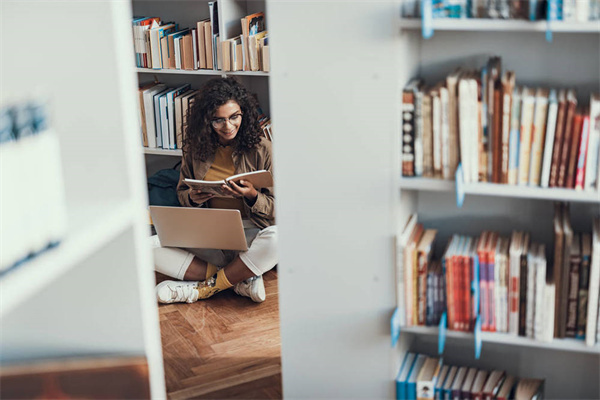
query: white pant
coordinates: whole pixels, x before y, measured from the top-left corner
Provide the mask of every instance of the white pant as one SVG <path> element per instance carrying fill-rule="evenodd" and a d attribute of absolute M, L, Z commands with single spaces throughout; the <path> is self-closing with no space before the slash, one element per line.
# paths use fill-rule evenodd
<path fill-rule="evenodd" d="M 261 275 L 273 268 L 278 263 L 277 250 L 277 226 L 271 226 L 261 230 L 252 224 L 248 224 L 244 220 L 244 230 L 248 247 L 247 251 L 241 252 L 230 250 L 202 249 L 188 248 L 162 247 L 157 235 L 151 237 L 154 256 L 155 270 L 170 277 L 182 280 L 194 256 L 213 264 L 219 268 L 226 266 L 238 255 L 247 267 L 256 275 Z"/>

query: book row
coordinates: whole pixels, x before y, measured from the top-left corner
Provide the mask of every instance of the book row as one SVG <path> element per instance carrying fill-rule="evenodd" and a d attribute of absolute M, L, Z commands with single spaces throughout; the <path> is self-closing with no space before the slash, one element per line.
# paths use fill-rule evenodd
<path fill-rule="evenodd" d="M 448 400 L 460 399 L 481 400 L 506 400 L 510 399 L 525 400 L 542 399 L 544 395 L 544 379 L 520 378 L 509 374 L 501 370 L 488 371 L 472 367 L 460 366 L 454 366 L 444 363 L 442 359 L 415 353 L 407 352 L 404 358 L 396 378 L 396 399 L 409 399 L 418 400 L 425 399 Z"/>
<path fill-rule="evenodd" d="M 133 36 L 136 59 L 136 66 L 141 68 L 164 69 L 193 70 L 203 69 L 229 71 L 269 71 L 270 60 L 269 56 L 268 33 L 265 29 L 265 18 L 264 13 L 255 13 L 241 19 L 241 34 L 230 39 L 222 40 L 219 32 L 218 13 L 218 2 L 208 2 L 210 18 L 199 21 L 192 28 L 180 28 L 176 22 L 164 22 L 158 17 L 133 17 Z"/>
<path fill-rule="evenodd" d="M 140 86 L 138 90 L 139 114 L 143 146 L 151 148 L 173 149 L 181 149 L 185 138 L 188 115 L 195 98 L 199 91 L 192 89 L 190 83 L 174 88 L 161 83 L 155 82 Z M 259 119 L 263 135 L 270 140 L 272 140 L 271 120 L 261 113 Z"/>
<path fill-rule="evenodd" d="M 574 233 L 571 227 L 568 205 L 557 203 L 554 221 L 554 246 L 552 252 L 543 244 L 534 242 L 528 232 L 513 231 L 509 238 L 492 231 L 485 231 L 476 237 L 453 234 L 438 262 L 432 258 L 437 233 L 436 229 L 426 229 L 418 222 L 416 215 L 411 216 L 403 232 L 398 238 L 397 273 L 401 320 L 405 326 L 439 324 L 442 314 L 446 312 L 448 329 L 460 331 L 473 331 L 479 322 L 482 331 L 507 333 L 549 342 L 556 338 L 570 337 L 585 340 L 590 347 L 600 341 L 600 306 L 599 302 L 600 280 L 600 218 L 594 219 L 592 232 Z"/>
<path fill-rule="evenodd" d="M 58 136 L 50 127 L 48 121 L 48 106 L 44 101 L 35 99 L 0 107 L 0 181 L 2 185 L 2 196 L 0 204 L 0 222 L 2 234 L 0 238 L 0 273 L 29 260 L 48 248 L 56 245 L 64 238 L 67 228 L 67 220 L 66 205 Z"/>
<path fill-rule="evenodd" d="M 429 15 L 433 18 L 475 18 L 508 19 L 542 20 L 549 19 L 570 22 L 581 22 L 600 19 L 600 1 L 596 0 L 406 0 L 403 4 L 402 14 L 406 18 L 413 18 L 420 17 L 424 14 Z"/>
<path fill-rule="evenodd" d="M 452 179 L 460 162 L 465 183 L 480 182 L 547 187 L 558 187 L 600 191 L 598 176 L 600 167 L 600 93 L 591 93 L 588 105 L 579 105 L 576 90 L 537 88 L 516 85 L 516 77 L 513 71 L 501 72 L 501 58 L 493 57 L 478 71 L 459 68 L 432 87 L 427 87 L 422 79 L 413 78 L 403 90 L 402 159 L 402 175 Z"/>

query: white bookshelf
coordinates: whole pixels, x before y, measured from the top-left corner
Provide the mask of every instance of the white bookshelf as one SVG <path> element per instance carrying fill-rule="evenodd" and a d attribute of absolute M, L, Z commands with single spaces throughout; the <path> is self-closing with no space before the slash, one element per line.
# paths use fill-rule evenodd
<path fill-rule="evenodd" d="M 145 154 L 154 155 L 161 155 L 170 156 L 181 157 L 182 155 L 182 150 L 180 149 L 168 150 L 169 149 L 152 148 L 144 147 L 144 152 Z"/>
<path fill-rule="evenodd" d="M 586 353 L 596 355 L 600 354 L 600 345 L 591 346 L 587 346 L 583 340 L 573 339 L 568 338 L 562 339 L 555 339 L 551 342 L 546 342 L 524 337 L 511 335 L 502 333 L 481 332 L 482 346 L 486 346 L 486 344 L 498 344 L 510 346 L 516 346 L 538 348 L 559 351 L 564 351 L 582 353 Z M 437 337 L 439 333 L 438 327 L 414 326 L 402 328 L 403 333 L 415 335 L 430 336 Z M 446 335 L 447 338 L 455 339 L 473 343 L 474 339 L 473 333 L 457 331 L 447 330 Z"/>
<path fill-rule="evenodd" d="M 166 69 L 159 69 L 139 68 L 139 67 L 134 69 L 139 73 L 154 74 L 163 74 L 186 75 L 198 75 L 221 76 L 227 76 L 231 75 L 240 76 L 255 76 L 268 77 L 270 72 L 258 71 L 231 71 L 209 70 L 200 69 L 196 70 L 188 70 Z"/>
<path fill-rule="evenodd" d="M 59 364 L 73 358 L 83 358 L 91 364 L 110 358 L 146 360 L 148 364 L 151 396 L 156 399 L 166 398 L 165 384 L 151 248 L 148 242 L 147 199 L 143 154 L 139 149 L 138 116 L 135 73 L 132 69 L 131 7 L 128 1 L 96 2 L 67 2 L 55 0 L 41 3 L 10 1 L 2 3 L 1 23 L 3 32 L 19 32 L 21 40 L 36 44 L 36 52 L 22 51 L 19 41 L 12 40 L 10 34 L 1 36 L 2 66 L 0 70 L 2 86 L 1 100 L 9 104 L 15 96 L 42 96 L 49 99 L 50 124 L 57 133 L 60 149 L 68 219 L 68 231 L 59 245 L 0 276 L 0 313 L 2 332 L 0 343 L 0 368 L 52 360 Z M 90 30 L 88 21 L 91 14 L 110 27 L 108 36 L 106 30 Z M 43 204 L 45 194 L 32 191 L 22 195 L 35 196 Z M 83 93 L 82 88 L 102 88 L 90 96 Z M 45 28 L 49 19 L 53 24 L 51 31 Z M 6 55 L 19 53 L 18 60 Z"/>
<path fill-rule="evenodd" d="M 574 22 L 553 21 L 549 24 L 545 21 L 509 20 L 483 19 L 457 19 L 445 18 L 443 19 L 434 19 L 431 26 L 436 31 L 464 31 L 487 32 L 505 32 L 509 31 L 520 32 L 547 32 L 549 25 L 552 32 L 569 33 L 585 33 L 600 34 L 600 21 Z M 405 18 L 400 20 L 400 29 L 407 30 L 422 29 L 422 23 L 421 19 L 409 19 Z"/>
<path fill-rule="evenodd" d="M 590 93 L 600 89 L 600 22 L 571 23 L 553 22 L 550 26 L 555 33 L 552 44 L 545 41 L 546 22 L 456 19 L 433 20 L 434 36 L 428 40 L 421 36 L 422 21 L 399 18 L 397 28 L 398 38 L 397 49 L 403 62 L 398 70 L 399 87 L 403 87 L 413 76 L 422 76 L 430 86 L 443 79 L 457 66 L 477 68 L 492 54 L 502 56 L 502 69 L 516 71 L 517 84 L 535 87 L 576 87 L 582 104 Z M 575 232 L 591 232 L 591 220 L 600 210 L 600 194 L 596 192 L 483 183 L 464 184 L 465 200 L 461 209 L 456 207 L 456 190 L 454 181 L 398 177 L 396 213 L 399 230 L 410 214 L 415 213 L 426 228 L 438 229 L 435 257 L 438 258 L 451 234 L 479 235 L 483 230 L 495 230 L 505 237 L 514 229 L 531 231 L 533 241 L 546 244 L 547 256 L 551 258 L 554 238 L 552 229 L 553 201 L 571 202 L 571 221 Z M 481 359 L 474 359 L 473 333 L 447 331 L 444 362 L 490 369 L 501 368 L 519 376 L 546 378 L 545 397 L 550 398 L 599 398 L 600 392 L 596 378 L 600 373 L 600 346 L 587 347 L 584 342 L 573 339 L 556 339 L 549 343 L 498 333 L 482 332 L 483 345 Z M 437 327 L 402 327 L 394 368 L 398 368 L 405 352 L 409 350 L 437 354 Z M 560 368 L 556 363 L 557 358 L 569 369 Z M 397 171 L 401 171 L 398 153 Z"/>
<path fill-rule="evenodd" d="M 559 188 L 547 188 L 499 184 L 478 182 L 474 183 L 464 184 L 464 191 L 466 195 L 486 196 L 505 197 L 519 199 L 536 199 L 540 200 L 600 204 L 600 192 L 596 191 L 587 191 Z M 456 186 L 454 181 L 430 178 L 419 178 L 421 177 L 409 178 L 404 177 L 400 179 L 400 189 L 403 190 L 455 192 Z"/>
<path fill-rule="evenodd" d="M 217 77 L 236 76 L 252 92 L 257 94 L 260 105 L 266 115 L 270 115 L 269 86 L 269 80 L 270 72 L 258 71 L 229 71 L 200 69 L 196 70 L 156 69 L 134 67 L 140 84 L 149 82 L 156 79 L 172 87 L 189 82 L 193 90 L 201 88 L 207 80 Z M 196 22 L 210 17 L 209 13 L 208 0 L 187 1 L 151 0 L 132 0 L 133 15 L 159 17 L 165 21 L 173 21 L 179 24 L 179 29 L 196 27 Z M 231 38 L 241 34 L 241 18 L 256 12 L 266 12 L 266 0 L 218 0 L 218 6 L 220 35 L 222 40 Z M 144 148 L 148 175 L 162 168 L 170 168 L 174 156 L 181 156 L 181 149 L 171 150 Z M 267 25 L 267 30 L 269 17 L 266 13 Z M 163 158 L 155 156 L 173 156 Z"/>

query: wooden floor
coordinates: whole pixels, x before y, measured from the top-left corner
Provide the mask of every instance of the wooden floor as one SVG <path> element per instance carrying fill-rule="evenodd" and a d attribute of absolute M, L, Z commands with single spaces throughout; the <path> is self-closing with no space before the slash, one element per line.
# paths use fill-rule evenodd
<path fill-rule="evenodd" d="M 270 270 L 264 277 L 267 296 L 266 302 L 258 304 L 229 290 L 220 293 L 207 300 L 190 304 L 182 303 L 159 306 L 159 310 L 167 391 L 169 399 L 281 399 L 281 361 L 278 298 L 277 273 Z M 157 281 L 163 281 L 166 277 L 157 275 Z"/>

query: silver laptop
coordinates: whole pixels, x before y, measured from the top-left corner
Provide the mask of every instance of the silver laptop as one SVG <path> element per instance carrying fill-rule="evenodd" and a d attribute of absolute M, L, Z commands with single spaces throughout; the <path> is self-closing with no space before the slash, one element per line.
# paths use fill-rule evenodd
<path fill-rule="evenodd" d="M 169 247 L 196 248 L 244 251 L 248 250 L 242 222 L 240 210 L 200 208 L 176 207 L 150 206 L 150 214 L 162 246 Z"/>

